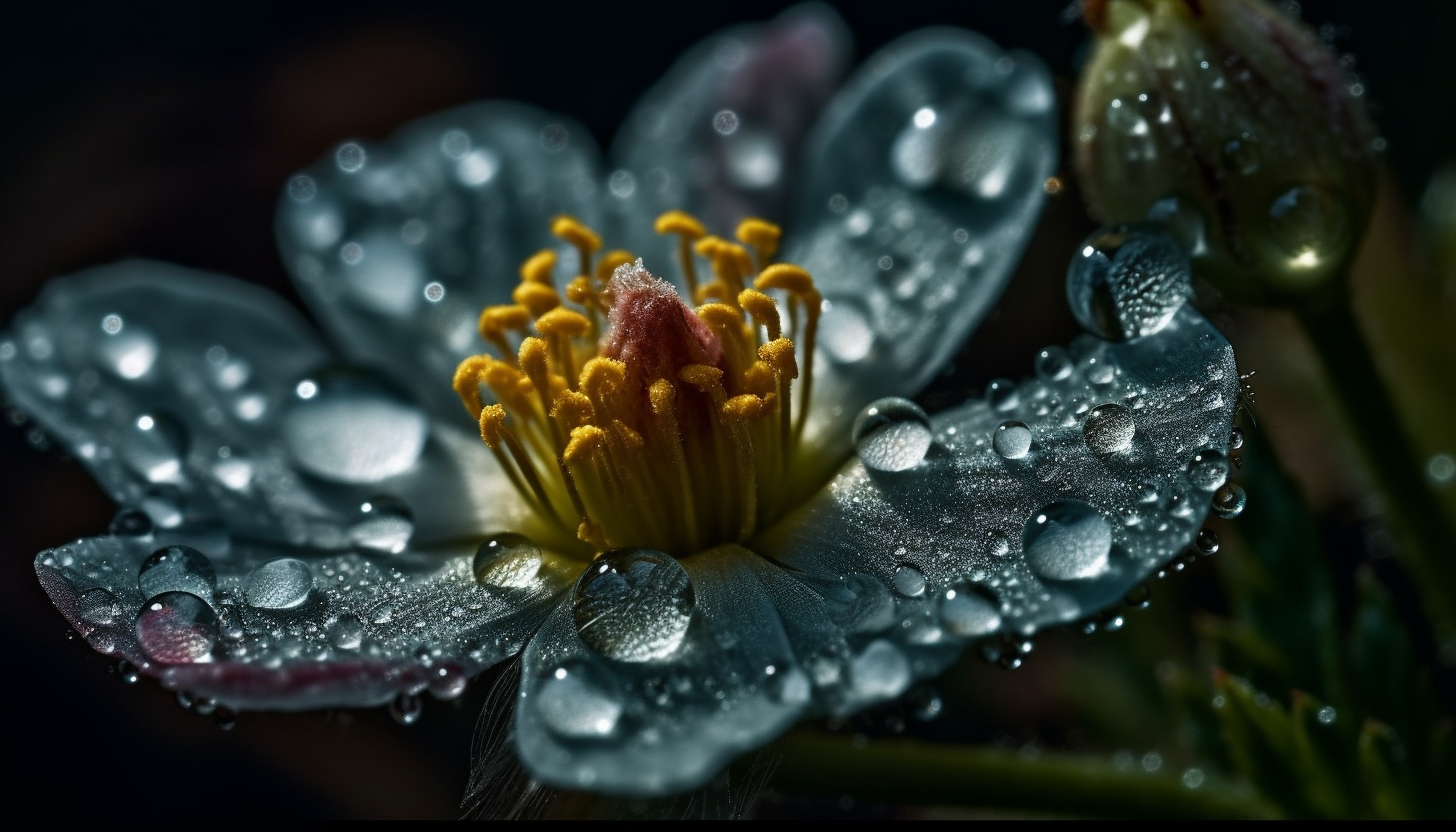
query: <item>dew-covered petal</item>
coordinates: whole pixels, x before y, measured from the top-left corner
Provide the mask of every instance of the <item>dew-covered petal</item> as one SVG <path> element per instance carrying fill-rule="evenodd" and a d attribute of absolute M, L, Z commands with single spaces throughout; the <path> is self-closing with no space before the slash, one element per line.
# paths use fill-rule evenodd
<path fill-rule="evenodd" d="M 460 359 L 484 349 L 475 325 L 486 304 L 509 303 L 522 261 L 543 247 L 561 248 L 564 264 L 559 286 L 575 274 L 575 254 L 550 232 L 550 219 L 567 212 L 590 224 L 600 222 L 597 151 L 589 134 L 572 121 L 522 105 L 490 101 L 458 108 L 407 125 L 383 143 L 345 142 L 287 184 L 279 203 L 276 227 L 282 257 L 309 306 L 351 359 L 379 366 L 439 414 L 463 423 L 469 420 L 450 389 L 454 370 Z"/>
<path fill-rule="evenodd" d="M 692 620 L 684 638 L 672 653 L 652 661 L 609 660 L 582 640 L 570 602 L 554 612 L 523 654 L 521 695 L 516 715 L 516 741 L 521 760 L 535 777 L 553 785 L 643 796 L 677 792 L 703 784 L 736 755 L 765 743 L 789 726 L 810 705 L 810 685 L 795 658 L 775 608 L 759 579 L 755 556 L 735 547 L 724 547 L 683 559 L 695 597 Z"/>
<path fill-rule="evenodd" d="M 548 553 L 530 581 L 504 587 L 479 583 L 472 573 L 473 545 L 386 555 L 308 553 L 262 544 L 235 542 L 225 550 L 183 548 L 165 528 L 147 535 L 88 538 L 38 554 L 35 564 L 40 583 L 69 622 L 97 651 L 125 659 L 166 686 L 240 709 L 301 710 L 332 706 L 372 706 L 428 690 L 441 698 L 458 697 L 470 677 L 520 650 L 574 574 Z M 157 569 L 170 558 L 174 567 Z"/>
<path fill-rule="evenodd" d="M 928 382 L 993 305 L 1032 232 L 1057 155 L 1057 107 L 1049 73 L 1035 57 L 1021 53 L 1008 54 L 977 34 L 954 30 L 931 30 L 906 36 L 872 57 L 837 97 L 811 135 L 805 155 L 809 168 L 792 223 L 793 238 L 784 258 L 808 268 L 826 298 L 816 366 L 823 396 L 846 409 L 841 418 L 850 420 L 859 406 L 882 395 L 909 395 Z"/>
<path fill-rule="evenodd" d="M 607 206 L 617 220 L 624 244 L 659 273 L 676 274 L 675 242 L 652 234 L 653 219 L 669 209 L 695 212 L 712 233 L 729 237 L 743 217 L 756 216 L 781 224 L 788 219 L 791 184 L 795 182 L 802 141 L 846 69 L 851 50 L 850 33 L 830 8 L 816 5 L 794 7 L 768 24 L 739 26 L 720 32 L 688 51 L 644 97 L 628 117 L 613 147 L 614 168 L 607 180 Z"/>
<path fill-rule="evenodd" d="M 35 305 L 17 314 L 10 331 L 0 337 L 0 377 L 6 396 L 73 452 L 118 503 L 143 510 L 160 527 L 215 526 L 231 535 L 329 549 L 350 548 L 362 504 L 384 495 L 406 504 L 421 540 L 445 539 L 513 520 L 519 508 L 478 442 L 451 428 L 435 426 L 410 396 L 374 372 L 339 366 L 296 311 L 271 294 L 238 281 L 158 263 L 135 261 L 95 269 L 51 282 Z"/>
<path fill-rule="evenodd" d="M 999 634 L 1022 637 L 1048 626 L 1085 619 L 1118 602 L 1150 575 L 1185 551 L 1209 510 L 1213 492 L 1228 475 L 1225 455 L 1241 388 L 1230 345 L 1207 321 L 1186 306 L 1159 333 L 1118 344 L 1082 335 L 1069 353 L 1052 347 L 1039 359 L 1039 374 L 1011 390 L 1001 386 L 992 400 L 976 400 L 932 419 L 933 442 L 920 463 L 898 470 L 878 469 L 852 459 L 819 495 L 752 544 L 754 549 L 810 577 L 804 579 L 830 600 L 821 582 L 840 581 L 848 619 L 863 623 L 864 638 L 886 638 L 907 650 Z M 1030 446 L 996 441 L 998 430 L 1017 422 L 1030 431 Z"/>

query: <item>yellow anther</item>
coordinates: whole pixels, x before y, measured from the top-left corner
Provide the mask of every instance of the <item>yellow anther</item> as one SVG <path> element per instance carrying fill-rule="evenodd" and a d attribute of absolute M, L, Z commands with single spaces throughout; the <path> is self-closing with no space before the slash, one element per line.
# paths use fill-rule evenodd
<path fill-rule="evenodd" d="M 570 465 L 588 460 L 592 454 L 605 447 L 607 440 L 607 433 L 602 429 L 594 425 L 585 425 L 572 429 L 570 439 L 563 454 L 563 461 Z"/>
<path fill-rule="evenodd" d="M 711 260 L 715 257 L 720 247 L 728 243 L 721 238 L 714 235 L 706 235 L 696 240 L 693 246 L 693 250 L 700 256 L 707 258 Z"/>
<path fill-rule="evenodd" d="M 515 330 L 523 330 L 530 324 L 532 317 L 530 312 L 526 307 L 519 305 L 487 306 L 481 313 L 477 326 L 483 337 L 490 338 Z"/>
<path fill-rule="evenodd" d="M 506 412 L 503 406 L 495 404 L 483 407 L 479 415 L 478 422 L 482 438 L 486 445 L 493 450 L 499 448 L 505 438 L 504 422 L 506 417 Z"/>
<path fill-rule="evenodd" d="M 770 365 L 762 361 L 757 361 L 745 370 L 740 383 L 742 388 L 747 391 L 762 396 L 769 394 L 775 390 L 777 383 L 775 371 Z"/>
<path fill-rule="evenodd" d="M 683 367 L 679 372 L 679 378 L 703 391 L 707 391 L 715 387 L 721 388 L 720 380 L 723 374 L 722 370 L 708 365 L 693 364 Z"/>
<path fill-rule="evenodd" d="M 713 256 L 714 264 L 723 276 L 740 284 L 744 277 L 754 272 L 752 261 L 748 252 L 743 246 L 725 241 L 718 248 Z"/>
<path fill-rule="evenodd" d="M 666 379 L 658 379 L 651 384 L 648 391 L 650 406 L 654 414 L 660 415 L 671 412 L 675 398 L 675 387 Z"/>
<path fill-rule="evenodd" d="M 698 287 L 694 297 L 694 302 L 701 304 L 707 303 L 714 299 L 721 301 L 727 301 L 732 295 L 732 290 L 723 281 L 715 280 Z"/>
<path fill-rule="evenodd" d="M 512 299 L 519 305 L 527 309 L 533 317 L 539 318 L 554 309 L 560 306 L 561 300 L 559 295 L 549 284 L 537 282 L 523 282 L 513 290 Z"/>
<path fill-rule="evenodd" d="M 454 375 L 453 384 L 454 390 L 461 399 L 472 416 L 478 417 L 483 406 L 480 394 L 480 383 L 494 362 L 489 356 L 478 355 L 467 358 L 458 364 Z"/>
<path fill-rule="evenodd" d="M 549 375 L 549 368 L 548 359 L 549 351 L 545 341 L 535 337 L 529 337 L 522 340 L 518 353 L 518 357 L 521 369 L 539 388 L 542 384 L 537 378 L 544 378 Z"/>
<path fill-rule="evenodd" d="M 542 249 L 525 261 L 520 268 L 520 275 L 523 282 L 544 284 L 548 286 L 552 284 L 552 274 L 557 261 L 557 254 L 552 249 Z"/>
<path fill-rule="evenodd" d="M 735 235 L 739 241 L 755 249 L 760 259 L 766 263 L 777 251 L 782 232 L 779 226 L 762 219 L 749 217 L 741 221 L 736 230 Z"/>
<path fill-rule="evenodd" d="M 803 297 L 814 291 L 814 281 L 807 271 L 796 265 L 784 263 L 777 263 L 764 268 L 754 283 L 754 287 L 760 291 L 774 289 L 781 290 Z"/>
<path fill-rule="evenodd" d="M 625 387 L 626 365 L 618 360 L 596 357 L 588 361 L 582 369 L 578 386 L 592 401 L 597 408 L 603 408 L 599 413 L 609 413 L 615 402 L 617 393 Z"/>
<path fill-rule="evenodd" d="M 642 435 L 620 420 L 613 420 L 613 428 L 622 445 L 629 450 L 634 451 L 640 450 L 644 446 L 644 441 Z"/>
<path fill-rule="evenodd" d="M 792 341 L 782 337 L 771 341 L 759 347 L 758 352 L 758 357 L 779 372 L 792 379 L 798 377 L 797 359 Z"/>
<path fill-rule="evenodd" d="M 568 300 L 581 306 L 590 308 L 596 304 L 597 294 L 591 279 L 586 276 L 578 276 L 567 284 L 565 294 Z"/>
<path fill-rule="evenodd" d="M 742 394 L 728 399 L 722 406 L 721 411 L 727 417 L 743 421 L 758 419 L 767 414 L 769 409 L 767 400 L 756 395 L 748 394 Z"/>
<path fill-rule="evenodd" d="M 739 293 L 737 300 L 740 307 L 750 314 L 757 323 L 766 329 L 770 340 L 778 339 L 782 334 L 781 322 L 775 301 L 770 297 L 754 289 L 746 289 Z"/>
<path fill-rule="evenodd" d="M 635 262 L 637 258 L 629 252 L 624 250 L 612 250 L 603 255 L 602 260 L 597 264 L 595 275 L 598 282 L 602 285 L 609 283 L 617 268 L 624 265 L 629 265 Z"/>
<path fill-rule="evenodd" d="M 552 234 L 564 240 L 579 250 L 589 254 L 599 250 L 602 242 L 600 236 L 589 227 L 571 215 L 563 214 L 553 218 L 551 229 Z"/>
<path fill-rule="evenodd" d="M 536 319 L 535 326 L 538 332 L 545 336 L 564 336 L 570 338 L 577 338 L 585 335 L 590 331 L 591 323 L 587 317 L 569 309 L 559 307 L 550 310 Z"/>
<path fill-rule="evenodd" d="M 708 303 L 697 308 L 696 313 L 700 319 L 715 329 L 736 327 L 741 330 L 744 322 L 741 313 L 736 309 L 726 304 L 718 303 Z"/>
<path fill-rule="evenodd" d="M 576 391 L 569 391 L 556 398 L 551 415 L 569 434 L 571 430 L 591 423 L 593 416 L 593 409 L 590 399 L 585 395 Z"/>
<path fill-rule="evenodd" d="M 676 234 L 695 240 L 702 238 L 705 234 L 705 230 L 702 224 L 693 216 L 683 211 L 673 210 L 659 216 L 654 225 L 654 229 L 657 234 L 664 235 Z"/>

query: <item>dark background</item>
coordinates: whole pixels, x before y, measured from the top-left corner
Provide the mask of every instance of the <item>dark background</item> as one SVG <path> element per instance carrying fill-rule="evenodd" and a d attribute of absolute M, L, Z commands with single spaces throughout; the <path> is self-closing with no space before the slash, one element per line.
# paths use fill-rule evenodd
<path fill-rule="evenodd" d="M 417 1 L 407 11 L 389 4 L 218 6 L 35 5 L 0 31 L 0 326 L 52 276 L 127 257 L 143 256 L 234 275 L 294 297 L 272 243 L 272 210 L 281 183 L 346 138 L 379 139 L 410 119 L 474 99 L 513 98 L 576 117 L 606 146 L 634 100 L 689 46 L 724 25 L 773 17 L 787 3 L 742 1 L 659 10 L 534 2 L 455 5 Z M 470 733 L 484 693 L 476 689 L 455 703 L 427 702 L 421 723 L 403 729 L 381 711 L 291 715 L 243 714 L 230 732 L 182 708 L 152 681 L 123 686 L 110 664 L 70 633 L 35 581 L 30 562 L 39 549 L 103 531 L 114 508 L 82 470 L 20 427 L 0 427 L 0 633 L 4 647 L 8 805 L 46 812 L 48 819 L 81 816 L 202 823 L 247 818 L 453 816 L 468 773 Z M 1389 147 L 1388 157 L 1401 193 L 1416 198 L 1436 164 L 1452 155 L 1456 101 L 1450 90 L 1456 3 L 1304 2 L 1306 20 L 1332 26 L 1336 48 L 1354 54 Z M 1072 247 L 1091 227 L 1073 187 L 1052 201 L 1031 253 L 997 314 L 976 334 L 941 387 L 950 402 L 994 376 L 1025 374 L 1035 348 L 1066 338 L 1069 317 L 1019 314 L 1059 288 Z M 935 23 L 977 28 L 1005 47 L 1033 50 L 1053 68 L 1066 95 L 1086 33 L 1065 1 L 945 4 L 898 1 L 840 3 L 861 59 L 903 33 Z M 1007 700 L 1036 700 L 1037 658 L 1015 676 L 986 669 L 988 687 L 1006 687 Z M 1025 703 L 981 720 L 1005 720 L 1014 735 L 1043 717 Z"/>

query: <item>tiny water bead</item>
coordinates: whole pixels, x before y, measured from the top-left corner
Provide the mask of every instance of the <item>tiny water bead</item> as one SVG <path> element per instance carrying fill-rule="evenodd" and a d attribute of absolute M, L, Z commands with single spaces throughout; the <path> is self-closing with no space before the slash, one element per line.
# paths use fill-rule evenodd
<path fill-rule="evenodd" d="M 132 423 L 132 429 L 122 440 L 119 451 L 130 467 L 145 480 L 155 483 L 180 483 L 184 477 L 184 460 L 189 443 L 188 433 L 180 421 L 165 412 L 156 411 L 138 415 Z"/>
<path fill-rule="evenodd" d="M 153 660 L 163 664 L 181 664 L 208 661 L 218 640 L 218 616 L 205 600 L 187 592 L 165 592 L 146 602 L 136 620 L 135 631 L 138 642 L 144 652 Z"/>
<path fill-rule="evenodd" d="M 138 586 L 144 599 L 168 592 L 183 592 L 208 599 L 212 598 L 217 586 L 217 576 L 213 565 L 205 555 L 196 549 L 186 545 L 173 545 L 157 549 L 143 561 L 138 570 Z"/>
<path fill-rule="evenodd" d="M 1199 554 L 1210 556 L 1217 553 L 1220 548 L 1220 542 L 1216 533 L 1212 529 L 1204 528 L 1195 536 L 1194 545 Z"/>
<path fill-rule="evenodd" d="M 608 551 L 599 556 L 578 581 L 574 590 L 572 612 L 578 633 L 589 646 L 606 657 L 625 662 L 643 662 L 663 659 L 673 654 L 686 636 L 696 603 L 695 592 L 687 572 L 676 559 L 665 553 L 648 549 L 627 548 Z"/>
<path fill-rule="evenodd" d="M 1136 424 L 1130 412 L 1119 404 L 1107 403 L 1096 407 L 1089 411 L 1083 422 L 1082 431 L 1083 439 L 1089 450 L 1096 454 L 1109 454 L 1124 450 L 1131 446 L 1136 430 Z"/>
<path fill-rule="evenodd" d="M 300 606 L 309 598 L 314 586 L 314 576 L 308 564 L 298 559 L 284 557 L 268 561 L 254 568 L 244 580 L 242 586 L 243 597 L 250 606 L 262 609 L 292 609 Z"/>
<path fill-rule="evenodd" d="M 1163 329 L 1191 295 L 1191 270 L 1188 254 L 1178 241 L 1158 226 L 1111 226 L 1096 232 L 1087 239 L 1069 267 L 1066 284 L 1068 299 L 1074 315 L 1084 328 L 1104 339 L 1118 341 L 1150 335 Z"/>
<path fill-rule="evenodd" d="M 1004 459 L 1022 459 L 1029 453 L 1033 439 L 1032 431 L 1025 423 L 1018 421 L 1008 421 L 1000 424 L 995 430 L 991 438 L 992 449 L 996 454 Z"/>
<path fill-rule="evenodd" d="M 331 644 L 338 649 L 351 650 L 357 649 L 361 645 L 365 631 L 362 621 L 355 615 L 348 613 L 341 615 L 326 627 L 326 636 Z"/>
<path fill-rule="evenodd" d="M 296 384 L 281 426 L 286 447 L 305 471 L 330 481 L 359 484 L 377 482 L 411 470 L 421 456 L 428 436 L 429 423 L 426 414 L 400 391 L 371 372 L 337 367 L 314 374 Z"/>
<path fill-rule="evenodd" d="M 1073 369 L 1073 363 L 1065 348 L 1058 346 L 1053 346 L 1042 350 L 1038 355 L 1035 364 L 1035 372 L 1040 379 L 1049 383 L 1063 381 L 1071 376 Z"/>
<path fill-rule="evenodd" d="M 1206 449 L 1196 454 L 1190 462 L 1187 471 L 1188 481 L 1198 489 L 1209 492 L 1215 491 L 1227 481 L 1229 465 L 1227 458 L 1223 453 L 1215 449 Z"/>
<path fill-rule="evenodd" d="M 1110 523 L 1095 509 L 1081 501 L 1065 500 L 1048 505 L 1030 519 L 1023 533 L 1023 545 L 1030 567 L 1041 577 L 1051 580 L 1073 580 L 1093 578 L 1107 572 L 1112 544 L 1112 529 Z"/>
<path fill-rule="evenodd" d="M 1244 431 L 1238 427 L 1231 428 L 1229 439 L 1229 450 L 1238 450 L 1242 448 L 1245 441 Z"/>
<path fill-rule="evenodd" d="M 473 558 L 472 570 L 476 583 L 482 586 L 515 589 L 530 588 L 534 583 L 542 564 L 542 555 L 540 547 L 526 535 L 506 532 L 492 536 L 480 544 Z"/>
<path fill-rule="evenodd" d="M 1227 482 L 1215 491 L 1212 500 L 1213 511 L 1222 519 L 1231 519 L 1240 515 L 1246 507 L 1247 497 L 1243 488 L 1235 483 Z"/>
<path fill-rule="evenodd" d="M 109 534 L 126 537 L 144 537 L 153 533 L 153 523 L 147 513 L 135 508 L 122 508 L 113 518 L 108 528 Z"/>
<path fill-rule="evenodd" d="M 335 161 L 340 170 L 346 173 L 354 173 L 362 169 L 366 162 L 366 150 L 357 143 L 350 142 L 342 145 L 335 151 Z"/>
<path fill-rule="evenodd" d="M 399 724 L 408 726 L 417 723 L 422 713 L 422 701 L 419 694 L 401 693 L 392 700 L 389 706 L 389 712 L 392 718 Z"/>
<path fill-rule="evenodd" d="M 897 472 L 911 469 L 922 462 L 933 441 L 929 417 L 918 405 L 905 399 L 892 397 L 875 401 L 863 409 L 852 427 L 852 441 L 861 461 L 868 467 L 875 470 Z"/>
<path fill-rule="evenodd" d="M 406 549 L 413 535 L 415 526 L 413 513 L 408 504 L 398 498 L 382 495 L 373 497 L 360 504 L 355 518 L 349 529 L 350 538 L 355 545 L 366 551 L 379 554 L 398 554 Z"/>
<path fill-rule="evenodd" d="M 988 383 L 984 395 L 987 403 L 992 410 L 999 411 L 1005 411 L 1013 409 L 1019 404 L 1020 397 L 1015 383 L 1007 379 L 997 379 Z"/>

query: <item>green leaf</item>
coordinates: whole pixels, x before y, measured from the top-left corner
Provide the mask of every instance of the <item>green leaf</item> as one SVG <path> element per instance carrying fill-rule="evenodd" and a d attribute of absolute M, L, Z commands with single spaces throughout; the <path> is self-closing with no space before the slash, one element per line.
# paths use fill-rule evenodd
<path fill-rule="evenodd" d="M 1357 758 L 1370 813 L 1375 817 L 1386 819 L 1406 819 L 1420 816 L 1420 800 L 1416 790 L 1417 775 L 1412 771 L 1410 757 L 1393 730 L 1388 726 L 1373 720 L 1366 720 L 1357 743 Z"/>

